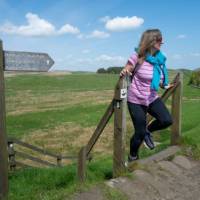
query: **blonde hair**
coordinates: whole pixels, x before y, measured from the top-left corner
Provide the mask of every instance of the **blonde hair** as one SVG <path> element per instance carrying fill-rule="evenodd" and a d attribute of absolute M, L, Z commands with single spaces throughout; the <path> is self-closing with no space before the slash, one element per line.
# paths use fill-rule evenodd
<path fill-rule="evenodd" d="M 155 53 L 154 45 L 155 45 L 158 40 L 162 41 L 162 35 L 160 30 L 158 29 L 149 29 L 144 32 L 143 33 L 140 40 L 138 48 L 139 49 L 138 53 L 139 63 L 142 64 L 144 62 L 146 54 L 148 53 L 152 55 Z"/>

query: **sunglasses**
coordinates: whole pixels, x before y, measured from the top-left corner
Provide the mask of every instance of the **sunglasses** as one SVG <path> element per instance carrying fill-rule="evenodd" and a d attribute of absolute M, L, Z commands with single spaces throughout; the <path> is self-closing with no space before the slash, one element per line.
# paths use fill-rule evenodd
<path fill-rule="evenodd" d="M 163 44 L 162 39 L 163 38 L 160 38 L 156 39 L 156 42 L 160 42 L 159 43 Z"/>

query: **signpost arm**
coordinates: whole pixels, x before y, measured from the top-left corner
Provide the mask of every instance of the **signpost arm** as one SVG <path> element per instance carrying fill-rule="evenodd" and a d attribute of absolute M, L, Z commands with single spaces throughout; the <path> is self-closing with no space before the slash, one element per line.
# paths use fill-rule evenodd
<path fill-rule="evenodd" d="M 4 65 L 3 46 L 1 39 L 0 41 L 0 200 L 5 200 L 9 197 L 7 197 L 8 193 L 8 160 L 7 145 L 6 130 L 6 126 L 5 119 L 6 121 L 5 108 L 5 102 L 4 83 Z"/>

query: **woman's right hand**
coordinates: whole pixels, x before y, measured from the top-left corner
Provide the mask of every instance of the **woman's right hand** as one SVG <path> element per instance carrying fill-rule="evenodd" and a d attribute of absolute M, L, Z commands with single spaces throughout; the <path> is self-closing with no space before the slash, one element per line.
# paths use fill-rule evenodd
<path fill-rule="evenodd" d="M 126 74 L 131 76 L 133 74 L 127 69 L 125 68 L 124 67 L 120 73 L 120 77 L 125 76 L 123 75 L 127 75 Z"/>

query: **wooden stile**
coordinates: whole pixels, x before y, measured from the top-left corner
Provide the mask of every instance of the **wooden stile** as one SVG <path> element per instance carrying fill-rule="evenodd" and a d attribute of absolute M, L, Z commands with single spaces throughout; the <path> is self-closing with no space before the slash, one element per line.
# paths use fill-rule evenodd
<path fill-rule="evenodd" d="M 88 156 L 91 150 L 95 144 L 105 127 L 110 119 L 112 115 L 114 110 L 113 106 L 114 104 L 114 100 L 112 100 L 107 109 L 105 113 L 101 119 L 91 138 L 87 144 L 86 147 L 86 155 Z"/>
<path fill-rule="evenodd" d="M 80 150 L 78 158 L 78 176 L 80 181 L 83 182 L 86 177 L 86 159 L 89 155 L 89 154 L 99 137 L 113 113 L 114 112 L 114 139 L 113 162 L 113 176 L 116 177 L 120 176 L 125 170 L 125 147 L 126 125 L 126 117 L 127 87 L 129 84 L 129 78 L 128 77 L 124 78 L 120 78 L 116 84 L 115 91 L 113 99 L 97 128 L 88 143 L 85 151 L 84 149 L 85 147 Z M 182 85 L 182 78 L 179 72 L 175 77 L 172 82 L 175 85 L 169 89 L 165 91 L 161 97 L 162 101 L 165 102 L 172 94 L 172 115 L 174 122 L 172 128 L 171 144 L 177 144 L 180 135 L 181 129 L 181 107 Z M 151 121 L 153 117 L 151 115 L 147 115 L 147 124 Z"/>
<path fill-rule="evenodd" d="M 115 99 L 114 110 L 114 140 L 113 159 L 113 177 L 117 177 L 124 173 L 125 171 L 125 149 L 126 143 L 125 145 L 126 129 L 126 112 L 127 92 L 127 82 L 125 78 L 121 78 L 115 90 L 115 96 L 114 94 Z"/>
<path fill-rule="evenodd" d="M 80 182 L 84 182 L 86 177 L 86 147 L 84 147 L 86 146 L 82 147 L 79 153 L 78 160 L 78 179 Z"/>
<path fill-rule="evenodd" d="M 175 89 L 175 90 L 172 95 L 172 106 L 171 111 L 172 115 L 173 123 L 171 127 L 171 145 L 177 145 L 179 143 L 181 132 L 181 123 L 182 105 L 182 101 L 183 83 L 183 74 L 181 73 L 179 73 L 179 83 Z"/>

